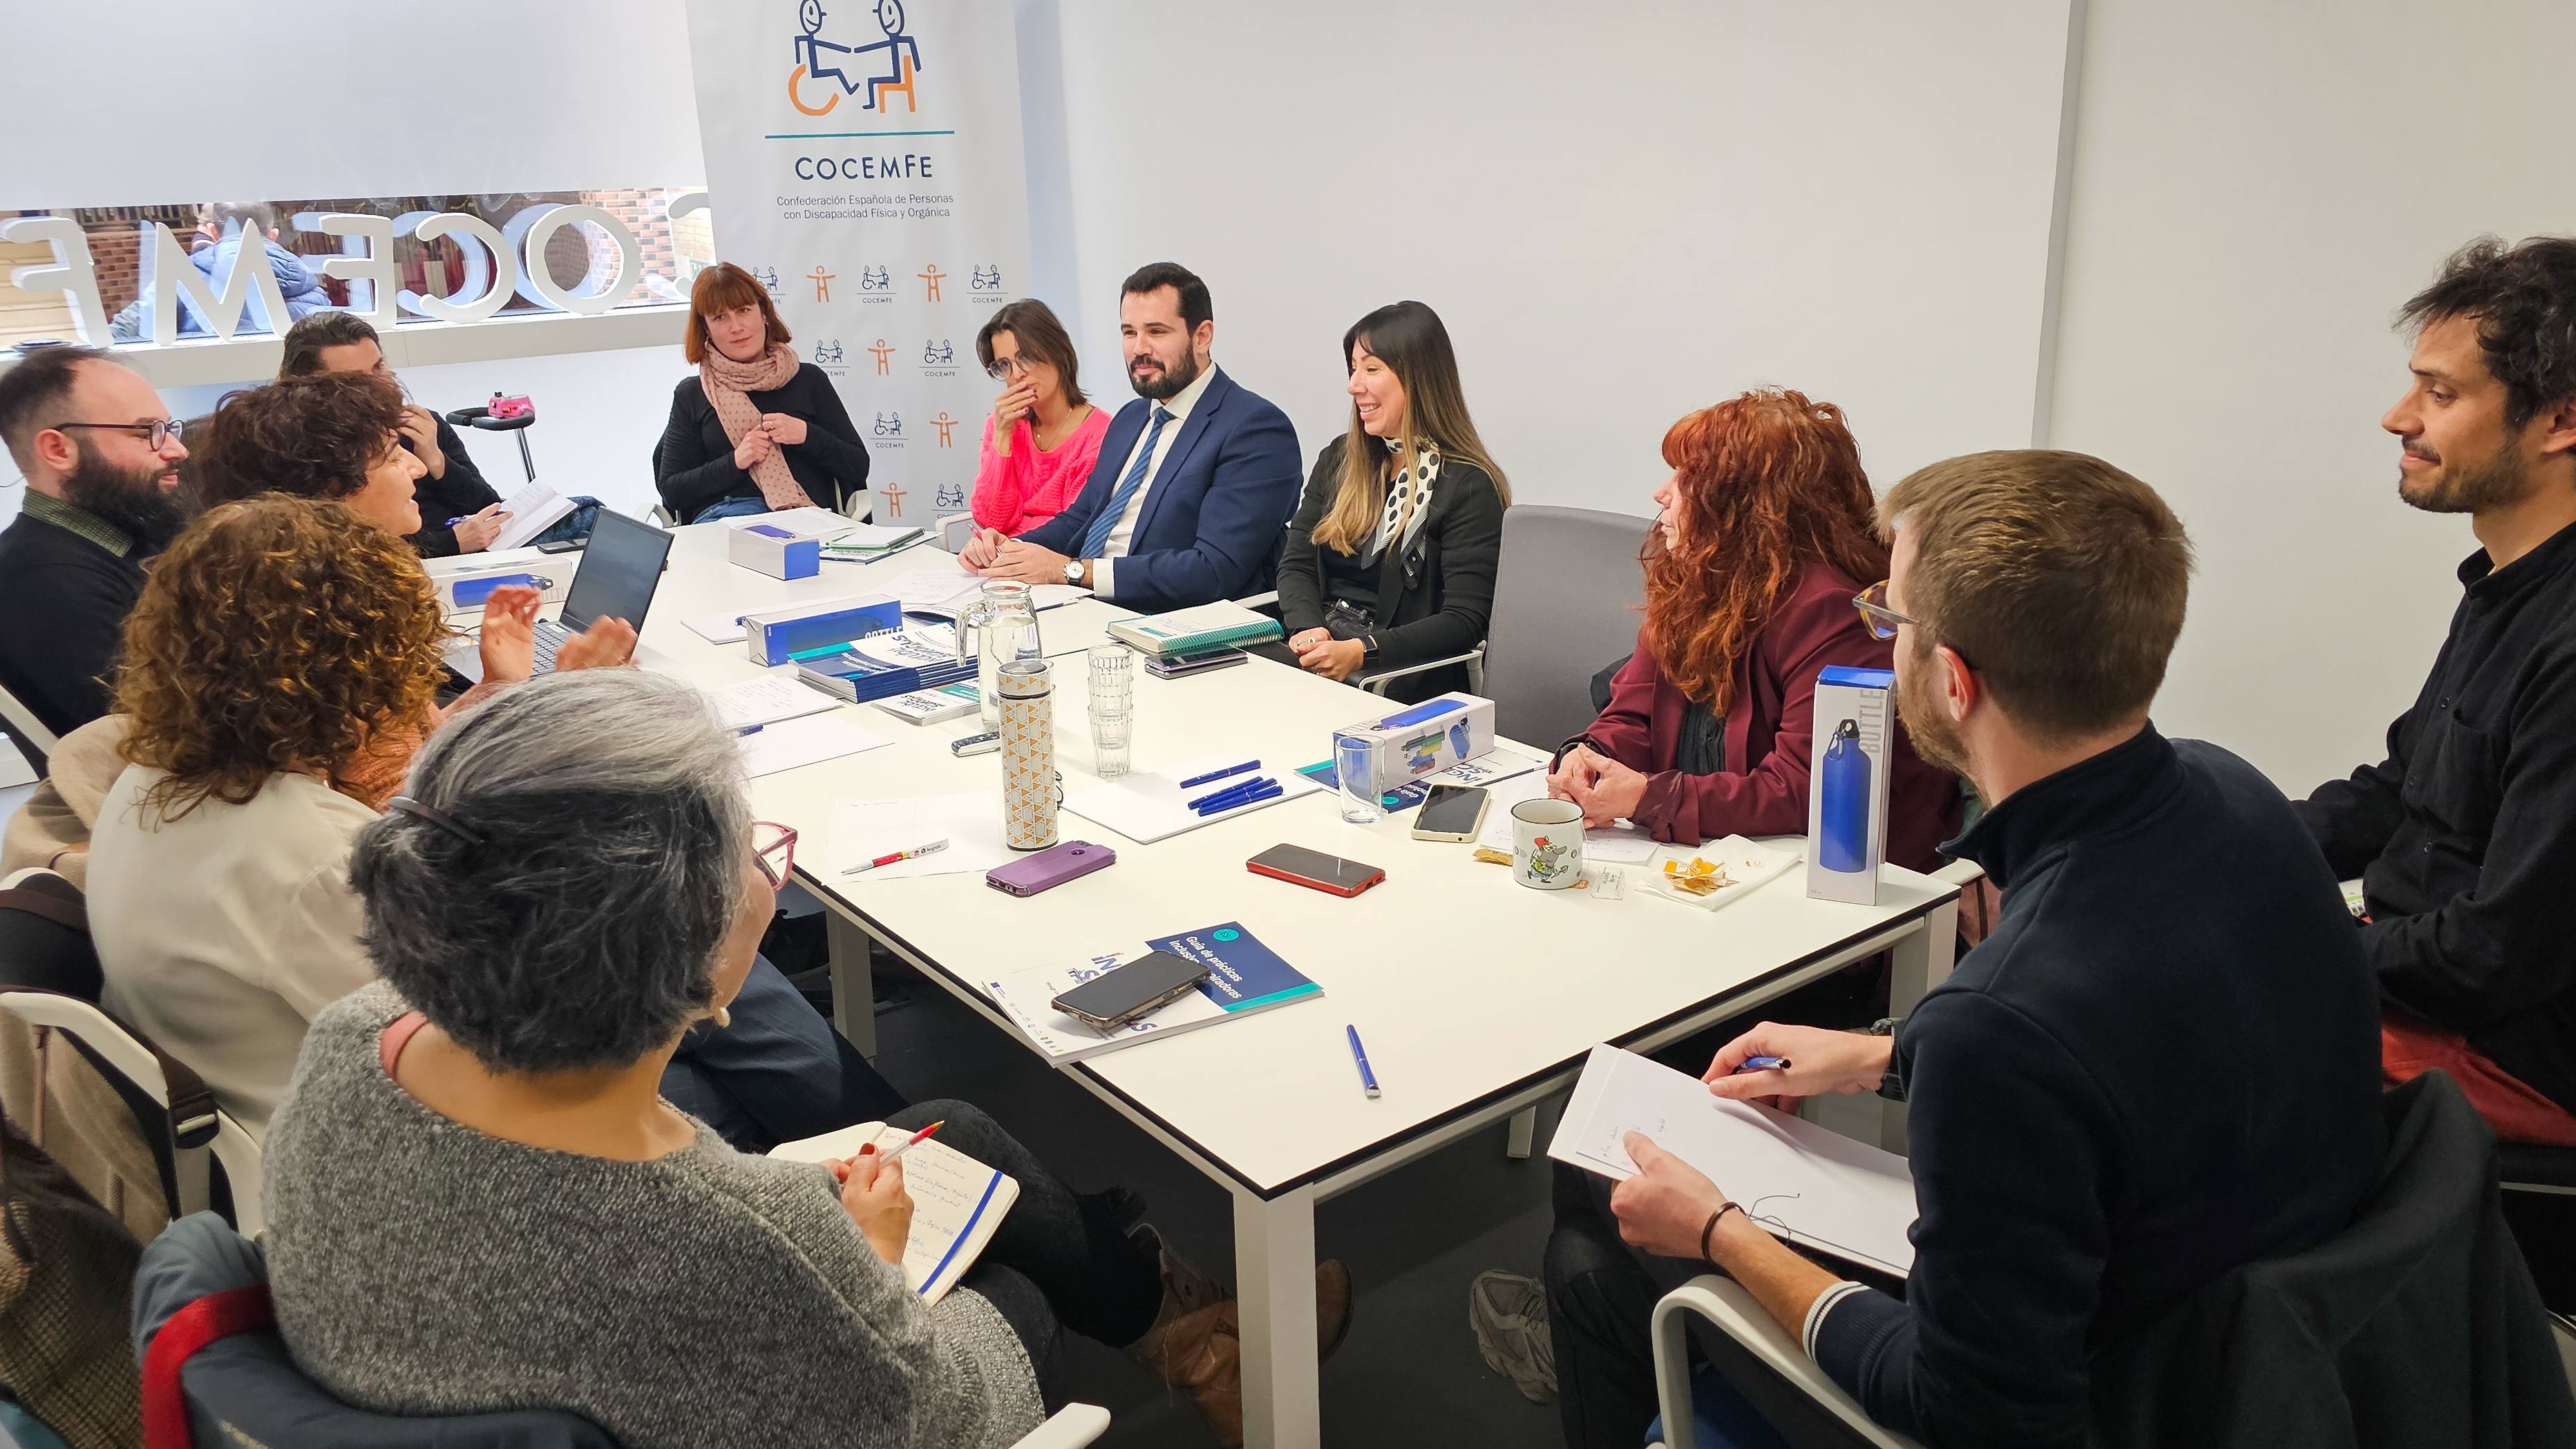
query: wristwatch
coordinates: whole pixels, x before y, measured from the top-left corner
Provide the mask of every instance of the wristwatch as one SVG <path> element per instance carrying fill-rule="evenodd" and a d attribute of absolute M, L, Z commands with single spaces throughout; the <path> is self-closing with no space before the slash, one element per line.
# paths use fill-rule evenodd
<path fill-rule="evenodd" d="M 1380 645 L 1377 637 L 1373 632 L 1362 636 L 1361 642 L 1364 646 L 1363 664 L 1376 662 L 1380 652 Z"/>
<path fill-rule="evenodd" d="M 1895 1067 L 1891 1056 L 1890 1066 L 1883 1074 L 1876 1094 L 1884 1099 L 1899 1102 L 1907 1100 L 1903 1077 Z M 1901 1018 L 1888 1017 L 1879 1019 L 1870 1026 L 1861 1030 L 1861 1034 L 1890 1037 L 1901 1023 Z"/>
<path fill-rule="evenodd" d="M 1078 586 L 1082 584 L 1087 571 L 1085 563 L 1080 559 L 1068 560 L 1063 569 L 1064 578 L 1068 584 Z"/>

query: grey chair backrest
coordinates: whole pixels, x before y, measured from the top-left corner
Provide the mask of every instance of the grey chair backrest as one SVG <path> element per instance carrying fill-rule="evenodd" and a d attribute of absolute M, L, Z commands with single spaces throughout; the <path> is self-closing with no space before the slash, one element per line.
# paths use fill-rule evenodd
<path fill-rule="evenodd" d="M 1595 672 L 1632 652 L 1641 617 L 1643 574 L 1638 559 L 1651 519 L 1585 509 L 1522 505 L 1506 510 L 1485 665 L 1485 693 L 1495 700 L 1497 732 L 1533 746 L 1550 747 L 1585 728 L 1594 717 L 1588 686 Z"/>

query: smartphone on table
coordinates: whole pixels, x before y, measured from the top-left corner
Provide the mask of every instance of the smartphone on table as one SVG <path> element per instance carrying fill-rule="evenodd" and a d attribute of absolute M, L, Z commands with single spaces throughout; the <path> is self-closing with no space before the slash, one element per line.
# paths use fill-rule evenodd
<path fill-rule="evenodd" d="M 1479 836 L 1490 797 L 1483 787 L 1441 785 L 1432 789 L 1417 813 L 1410 833 L 1413 839 L 1452 842 L 1471 841 Z"/>
<path fill-rule="evenodd" d="M 1209 967 L 1165 951 L 1156 951 L 1110 970 L 1054 998 L 1049 1005 L 1076 1020 L 1103 1032 L 1124 1026 L 1185 995 L 1212 974 Z"/>
<path fill-rule="evenodd" d="M 1385 879 L 1383 868 L 1283 843 L 1250 859 L 1246 864 L 1250 871 L 1340 896 L 1353 897 Z"/>

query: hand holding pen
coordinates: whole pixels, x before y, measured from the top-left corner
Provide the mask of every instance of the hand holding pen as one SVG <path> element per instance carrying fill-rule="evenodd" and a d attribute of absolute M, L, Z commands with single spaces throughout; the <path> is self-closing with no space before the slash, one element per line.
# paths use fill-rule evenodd
<path fill-rule="evenodd" d="M 1766 1022 L 1728 1043 L 1716 1056 L 1703 1079 L 1715 1097 L 1757 1102 L 1792 1111 L 1799 1099 L 1812 1094 L 1872 1092 L 1880 1086 L 1890 1060 L 1892 1037 Z"/>

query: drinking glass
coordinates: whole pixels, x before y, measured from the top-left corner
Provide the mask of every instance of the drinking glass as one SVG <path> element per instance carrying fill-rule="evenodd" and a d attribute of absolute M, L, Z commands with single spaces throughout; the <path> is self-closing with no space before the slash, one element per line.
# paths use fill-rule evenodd
<path fill-rule="evenodd" d="M 1338 733 L 1334 737 L 1334 755 L 1342 820 L 1354 824 L 1373 824 L 1385 818 L 1386 811 L 1376 786 L 1377 742 L 1373 735 Z"/>

